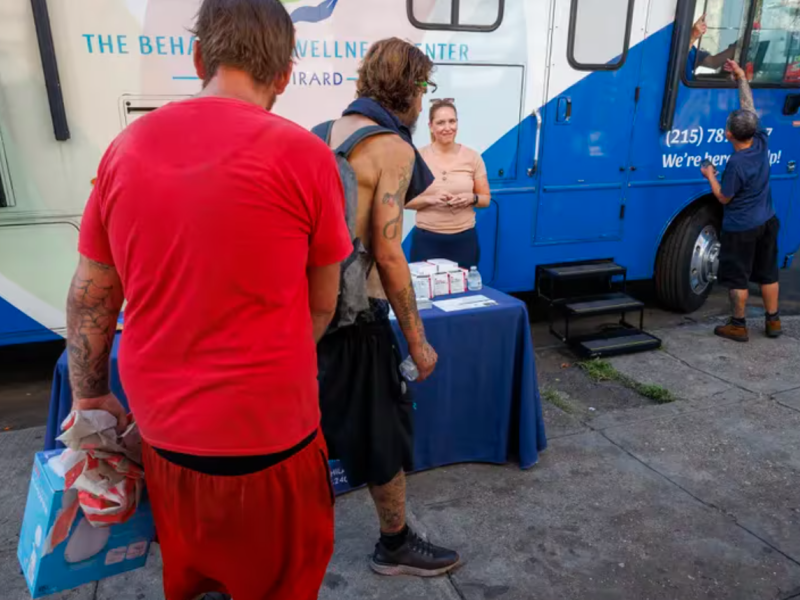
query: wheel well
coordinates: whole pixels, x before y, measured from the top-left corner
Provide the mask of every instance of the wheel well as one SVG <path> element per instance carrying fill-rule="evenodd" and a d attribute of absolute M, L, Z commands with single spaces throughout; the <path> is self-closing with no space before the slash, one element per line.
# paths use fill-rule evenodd
<path fill-rule="evenodd" d="M 720 222 L 722 221 L 722 206 L 717 200 L 714 195 L 709 193 L 698 197 L 687 205 L 677 213 L 673 217 L 667 226 L 663 231 L 659 240 L 654 261 L 654 273 L 662 245 L 665 239 L 669 234 L 685 216 L 693 213 L 703 207 L 708 207 L 717 215 Z"/>

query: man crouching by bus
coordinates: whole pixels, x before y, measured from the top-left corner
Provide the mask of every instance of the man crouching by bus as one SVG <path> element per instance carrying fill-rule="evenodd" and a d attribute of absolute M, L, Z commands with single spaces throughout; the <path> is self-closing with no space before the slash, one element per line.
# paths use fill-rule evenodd
<path fill-rule="evenodd" d="M 755 111 L 752 94 L 744 70 L 734 61 L 728 60 L 725 67 L 738 82 L 741 108 L 731 113 L 727 120 L 726 137 L 733 144 L 734 152 L 727 163 L 720 185 L 713 165 L 704 165 L 702 172 L 709 182 L 715 196 L 724 205 L 719 274 L 719 283 L 729 289 L 732 311 L 732 315 L 728 323 L 715 329 L 715 335 L 740 342 L 747 342 L 749 337 L 745 316 L 749 281 L 760 284 L 766 315 L 766 335 L 774 339 L 782 334 L 778 308 L 779 289 L 778 246 L 779 223 L 773 208 L 769 181 L 770 175 L 770 163 L 768 147 L 768 134 L 763 128 Z"/>
<path fill-rule="evenodd" d="M 341 261 L 353 250 L 344 215 L 344 197 L 336 163 L 325 144 L 300 127 L 268 112 L 290 81 L 295 27 L 280 0 L 203 0 L 196 24 L 195 67 L 204 87 L 198 97 L 168 105 L 134 122 L 114 141 L 100 163 L 97 181 L 85 211 L 80 233 L 80 261 L 68 302 L 69 367 L 76 409 L 107 409 L 125 426 L 125 411 L 109 389 L 109 355 L 123 295 L 128 302 L 119 358 L 121 379 L 143 437 L 146 479 L 163 557 L 163 582 L 166 600 L 192 600 L 203 594 L 229 594 L 238 600 L 315 600 L 333 550 L 333 499 L 325 444 L 321 433 L 315 343 L 327 328 L 336 308 Z"/>
<path fill-rule="evenodd" d="M 431 544 L 410 530 L 406 522 L 405 471 L 412 468 L 412 404 L 399 371 L 401 357 L 388 315 L 391 304 L 422 380 L 431 375 L 437 362 L 437 354 L 427 342 L 402 244 L 404 204 L 424 191 L 435 180 L 412 144 L 411 131 L 422 109 L 422 96 L 428 89 L 433 63 L 421 50 L 403 40 L 392 38 L 373 44 L 358 70 L 357 98 L 345 111 L 341 119 L 314 129 L 347 158 L 358 185 L 345 183 L 346 195 L 357 193 L 357 217 L 355 234 L 375 261 L 364 292 L 369 298 L 369 308 L 356 315 L 354 322 L 325 335 L 318 346 L 322 426 L 332 457 L 340 459 L 352 487 L 368 483 L 380 523 L 380 537 L 370 564 L 374 571 L 386 575 L 436 576 L 451 570 L 459 561 L 458 553 Z M 382 128 L 379 134 L 364 138 L 376 125 Z"/>

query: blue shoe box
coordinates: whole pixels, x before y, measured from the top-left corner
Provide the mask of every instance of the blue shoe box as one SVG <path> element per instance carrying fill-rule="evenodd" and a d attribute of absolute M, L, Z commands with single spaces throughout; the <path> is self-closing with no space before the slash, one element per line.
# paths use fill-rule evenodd
<path fill-rule="evenodd" d="M 155 529 L 148 500 L 144 494 L 135 514 L 123 524 L 100 528 L 93 527 L 84 517 L 80 508 L 66 539 L 45 555 L 50 542 L 51 530 L 61 509 L 76 492 L 72 490 L 64 491 L 64 480 L 48 466 L 48 461 L 64 451 L 60 449 L 36 454 L 18 548 L 18 558 L 32 597 L 37 598 L 143 567 L 147 559 L 150 545 L 155 536 Z"/>

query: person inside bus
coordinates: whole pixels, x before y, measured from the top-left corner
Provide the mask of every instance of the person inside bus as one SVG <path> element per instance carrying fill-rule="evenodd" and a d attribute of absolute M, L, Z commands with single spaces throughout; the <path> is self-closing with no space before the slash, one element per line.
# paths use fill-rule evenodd
<path fill-rule="evenodd" d="M 416 228 L 413 233 L 410 257 L 413 262 L 437 258 L 450 259 L 465 268 L 478 265 L 480 251 L 477 233 L 475 229 L 476 219 L 475 209 L 490 205 L 491 195 L 485 164 L 479 153 L 456 141 L 458 130 L 458 115 L 454 100 L 449 98 L 433 100 L 429 113 L 429 125 L 432 142 L 419 151 L 435 176 L 435 183 L 422 194 L 407 204 L 407 208 L 416 210 Z"/>
<path fill-rule="evenodd" d="M 109 389 L 109 356 L 123 297 L 128 301 L 118 364 L 132 412 L 142 434 L 147 486 L 162 552 L 164 596 L 168 600 L 191 600 L 202 594 L 228 594 L 240 600 L 287 600 L 316 598 L 334 548 L 334 501 L 325 443 L 321 433 L 315 341 L 321 338 L 336 311 L 341 263 L 354 250 L 344 216 L 344 197 L 336 161 L 326 145 L 303 128 L 270 112 L 291 79 L 296 30 L 280 0 L 203 0 L 195 24 L 194 64 L 203 89 L 196 97 L 172 103 L 138 119 L 113 141 L 100 163 L 95 186 L 86 207 L 80 231 L 80 263 L 72 284 L 67 307 L 69 368 L 76 410 L 105 410 L 115 415 L 124 429 L 127 412 Z"/>
<path fill-rule="evenodd" d="M 697 67 L 703 67 L 719 71 L 725 64 L 727 60 L 735 59 L 736 41 L 723 51 L 715 55 L 703 50 L 696 46 L 701 37 L 707 33 L 708 27 L 706 21 L 706 16 L 704 13 L 693 25 L 690 41 L 690 48 L 687 61 L 686 72 L 686 77 L 690 80 L 694 79 Z"/>
<path fill-rule="evenodd" d="M 717 179 L 714 167 L 708 163 L 702 167 L 702 173 L 709 181 L 713 194 L 724 207 L 723 216 L 719 273 L 719 283 L 728 288 L 732 309 L 732 316 L 726 325 L 716 327 L 715 335 L 740 342 L 747 342 L 749 337 L 745 316 L 749 281 L 760 285 L 766 314 L 765 333 L 769 338 L 778 338 L 782 332 L 778 306 L 779 296 L 778 239 L 779 223 L 773 207 L 770 186 L 770 159 L 768 145 L 768 136 L 755 111 L 752 93 L 744 70 L 735 61 L 728 61 L 725 67 L 739 83 L 740 108 L 729 115 L 726 128 L 726 138 L 733 144 L 734 152 L 728 161 L 720 183 Z"/>

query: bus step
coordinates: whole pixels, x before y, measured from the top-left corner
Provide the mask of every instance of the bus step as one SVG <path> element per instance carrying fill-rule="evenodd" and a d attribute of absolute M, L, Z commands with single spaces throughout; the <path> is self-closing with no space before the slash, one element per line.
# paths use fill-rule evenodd
<path fill-rule="evenodd" d="M 585 336 L 571 340 L 574 351 L 585 358 L 600 358 L 642 352 L 660 348 L 662 343 L 660 339 L 646 332 L 636 329 L 619 329 Z"/>
<path fill-rule="evenodd" d="M 563 265 L 545 266 L 541 267 L 541 274 L 556 280 L 579 279 L 620 276 L 626 274 L 627 269 L 611 261 L 595 261 L 597 262 L 567 264 Z"/>
<path fill-rule="evenodd" d="M 638 311 L 644 309 L 644 304 L 640 301 L 620 292 L 611 292 L 611 293 L 567 299 L 563 304 L 563 308 L 572 315 L 577 317 L 606 315 L 609 314 L 617 314 L 632 311 Z"/>

